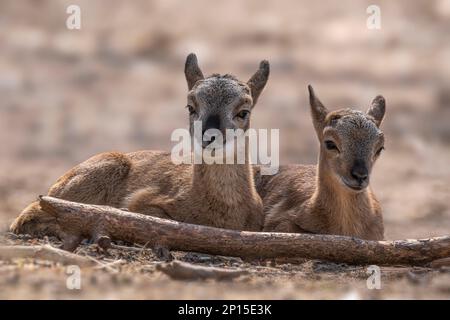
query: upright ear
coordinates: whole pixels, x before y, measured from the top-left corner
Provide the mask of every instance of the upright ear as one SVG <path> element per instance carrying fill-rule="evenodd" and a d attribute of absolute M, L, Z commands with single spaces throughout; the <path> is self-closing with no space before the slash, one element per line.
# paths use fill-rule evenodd
<path fill-rule="evenodd" d="M 313 87 L 310 85 L 308 85 L 310 105 L 311 109 L 311 114 L 313 122 L 314 127 L 319 138 L 321 137 L 323 130 L 325 126 L 325 120 L 328 113 L 328 111 L 321 102 L 316 96 Z"/>
<path fill-rule="evenodd" d="M 374 118 L 375 122 L 378 127 L 380 126 L 384 117 L 386 108 L 386 103 L 384 97 L 380 95 L 379 95 L 374 98 L 367 112 L 367 114 Z"/>
<path fill-rule="evenodd" d="M 190 53 L 187 57 L 186 59 L 185 66 L 185 75 L 187 82 L 189 91 L 190 90 L 191 90 L 197 81 L 204 79 L 204 78 L 203 74 L 198 65 L 197 57 L 194 53 Z"/>
<path fill-rule="evenodd" d="M 259 96 L 266 84 L 269 76 L 270 70 L 269 62 L 265 60 L 264 60 L 260 62 L 259 68 L 253 76 L 249 79 L 247 83 L 250 88 L 253 101 L 253 105 L 255 105 L 257 101 Z"/>

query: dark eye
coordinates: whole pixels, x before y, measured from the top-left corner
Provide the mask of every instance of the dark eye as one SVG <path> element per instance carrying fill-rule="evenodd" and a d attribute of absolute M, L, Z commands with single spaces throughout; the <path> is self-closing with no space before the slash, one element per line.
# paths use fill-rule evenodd
<path fill-rule="evenodd" d="M 188 106 L 186 107 L 188 110 L 190 115 L 192 115 L 196 114 L 196 112 L 194 107 L 190 105 L 186 105 Z"/>
<path fill-rule="evenodd" d="M 239 112 L 236 116 L 242 119 L 246 119 L 249 115 L 250 113 L 251 112 L 247 110 L 243 110 Z"/>
<path fill-rule="evenodd" d="M 377 158 L 385 148 L 384 147 L 381 147 L 381 149 L 380 147 L 376 153 Z"/>
<path fill-rule="evenodd" d="M 330 140 L 326 140 L 328 141 L 325 141 L 325 145 L 327 149 L 328 150 L 332 150 L 339 151 L 339 150 L 334 142 Z"/>

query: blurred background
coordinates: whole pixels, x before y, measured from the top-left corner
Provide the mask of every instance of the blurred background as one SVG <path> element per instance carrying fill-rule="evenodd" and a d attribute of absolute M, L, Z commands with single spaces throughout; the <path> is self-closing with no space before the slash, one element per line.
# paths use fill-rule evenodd
<path fill-rule="evenodd" d="M 448 234 L 450 227 L 450 1 L 340 1 L 196 0 L 120 1 L 116 0 L 76 1 L 36 0 L 25 1 L 1 0 L 0 9 L 0 224 L 5 228 L 20 211 L 39 194 L 44 194 L 52 183 L 71 167 L 97 153 L 114 150 L 126 152 L 142 149 L 171 149 L 170 132 L 187 125 L 186 96 L 187 90 L 183 70 L 186 54 L 196 52 L 204 73 L 231 73 L 246 81 L 256 70 L 260 60 L 267 59 L 272 63 L 270 80 L 252 116 L 253 128 L 280 128 L 281 163 L 315 163 L 318 149 L 308 110 L 307 85 L 312 83 L 320 99 L 331 109 L 350 107 L 366 110 L 371 100 L 379 93 L 387 99 L 387 112 L 383 127 L 387 138 L 386 149 L 373 171 L 372 186 L 383 206 L 387 239 L 427 237 Z M 366 27 L 367 8 L 371 3 L 381 7 L 381 30 L 371 30 Z M 68 30 L 66 9 L 71 3 L 81 7 L 81 30 Z"/>

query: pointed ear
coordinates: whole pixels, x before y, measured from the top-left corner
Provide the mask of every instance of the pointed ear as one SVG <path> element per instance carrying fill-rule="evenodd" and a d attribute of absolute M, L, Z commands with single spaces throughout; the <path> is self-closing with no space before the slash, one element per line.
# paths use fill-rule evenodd
<path fill-rule="evenodd" d="M 192 53 L 187 56 L 185 64 L 185 75 L 187 82 L 189 91 L 190 90 L 191 90 L 197 81 L 200 80 L 204 79 L 204 78 L 203 74 L 198 65 L 197 56 L 193 53 Z"/>
<path fill-rule="evenodd" d="M 264 60 L 260 62 L 259 68 L 256 72 L 249 80 L 247 84 L 250 88 L 253 101 L 253 105 L 255 105 L 257 101 L 259 96 L 266 84 L 269 76 L 270 70 L 269 62 L 265 60 Z"/>
<path fill-rule="evenodd" d="M 311 114 L 313 122 L 314 127 L 319 138 L 321 137 L 323 129 L 324 129 L 325 125 L 325 120 L 328 113 L 328 111 L 323 105 L 320 100 L 316 97 L 313 87 L 310 85 L 308 85 L 310 105 L 311 109 Z"/>
<path fill-rule="evenodd" d="M 379 95 L 374 98 L 367 112 L 367 114 L 374 118 L 375 122 L 378 127 L 380 126 L 384 117 L 386 108 L 386 103 L 384 97 L 380 95 Z"/>

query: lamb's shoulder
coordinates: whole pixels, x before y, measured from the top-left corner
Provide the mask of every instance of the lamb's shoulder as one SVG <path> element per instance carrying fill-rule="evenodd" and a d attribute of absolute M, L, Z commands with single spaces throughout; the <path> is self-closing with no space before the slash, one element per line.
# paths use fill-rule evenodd
<path fill-rule="evenodd" d="M 153 188 L 158 189 L 161 194 L 170 195 L 175 192 L 176 194 L 181 187 L 189 185 L 192 175 L 192 165 L 188 164 L 174 164 L 171 158 L 170 152 L 148 150 L 150 151 L 140 151 L 127 154 L 132 163 L 132 166 L 128 176 L 127 189 L 130 192 L 143 188 Z"/>
<path fill-rule="evenodd" d="M 170 152 L 148 150 L 140 151 L 126 154 L 132 164 L 125 185 L 123 195 L 122 206 L 127 207 L 133 203 L 153 202 L 164 203 L 169 199 L 176 199 L 187 193 L 191 182 L 192 172 L 192 165 L 186 164 L 174 164 L 171 159 Z"/>
<path fill-rule="evenodd" d="M 295 197 L 293 198 L 303 200 L 309 198 L 314 190 L 316 182 L 316 165 L 286 165 L 284 166 L 280 166 L 278 173 L 271 175 L 261 175 L 259 167 L 254 168 L 255 183 L 257 190 L 264 202 L 269 201 L 269 202 L 278 201 L 278 197 L 289 198 Z"/>
<path fill-rule="evenodd" d="M 306 165 L 289 165 L 282 166 L 277 174 L 272 176 L 261 176 L 257 187 L 263 200 L 265 217 L 265 225 L 264 229 L 267 231 L 292 232 L 307 232 L 307 230 L 301 229 L 295 221 L 303 214 L 303 209 L 307 207 L 307 200 L 311 198 L 315 188 L 316 174 L 316 166 Z"/>

